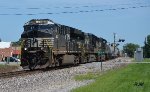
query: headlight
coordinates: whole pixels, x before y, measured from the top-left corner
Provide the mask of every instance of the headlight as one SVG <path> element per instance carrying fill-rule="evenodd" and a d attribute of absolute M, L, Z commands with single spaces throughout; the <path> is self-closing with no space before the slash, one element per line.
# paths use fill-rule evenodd
<path fill-rule="evenodd" d="M 24 50 L 27 50 L 27 48 L 24 48 Z"/>

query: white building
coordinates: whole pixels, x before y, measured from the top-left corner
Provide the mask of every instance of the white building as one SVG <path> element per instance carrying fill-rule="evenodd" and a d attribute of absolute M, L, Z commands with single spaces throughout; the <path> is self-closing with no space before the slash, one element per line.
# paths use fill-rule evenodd
<path fill-rule="evenodd" d="M 11 46 L 11 42 L 0 42 L 0 48 L 9 48 Z"/>

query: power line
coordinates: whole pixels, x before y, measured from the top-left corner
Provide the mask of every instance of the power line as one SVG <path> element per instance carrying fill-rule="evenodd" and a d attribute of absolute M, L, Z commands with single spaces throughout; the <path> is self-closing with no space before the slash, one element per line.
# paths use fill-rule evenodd
<path fill-rule="evenodd" d="M 5 8 L 8 6 L 2 7 L 0 8 L 3 9 L 10 9 L 14 10 L 17 9 L 15 10 L 22 9 L 29 9 L 33 10 L 40 9 L 46 9 L 59 8 L 57 9 L 62 8 L 67 8 L 65 9 L 74 8 L 83 8 L 96 7 L 110 6 L 126 5 L 134 5 L 132 4 L 137 5 L 143 5 L 146 3 L 127 3 L 129 4 L 125 3 L 120 4 L 107 5 L 103 4 L 105 5 L 88 5 L 74 6 L 76 5 L 72 6 L 59 6 L 49 7 L 43 8 L 39 7 L 41 8 L 37 7 L 31 7 L 23 8 L 17 7 L 13 7 Z"/>
<path fill-rule="evenodd" d="M 44 12 L 40 13 L 16 13 L 12 14 L 6 13 L 0 13 L 0 16 L 10 15 L 14 15 L 18 16 L 21 15 L 19 16 L 24 15 L 29 15 L 29 16 L 33 15 L 31 16 L 36 15 L 42 15 L 42 14 L 46 15 L 44 14 L 48 15 L 61 14 L 70 14 L 83 13 L 97 12 L 108 11 L 114 11 L 121 10 L 130 9 L 143 8 L 150 7 L 150 5 L 142 5 L 138 6 L 133 6 L 127 7 L 113 8 L 104 9 L 100 9 L 86 10 L 72 11 L 66 11 L 58 12 L 54 13 L 56 12 L 52 12 L 42 13 Z"/>

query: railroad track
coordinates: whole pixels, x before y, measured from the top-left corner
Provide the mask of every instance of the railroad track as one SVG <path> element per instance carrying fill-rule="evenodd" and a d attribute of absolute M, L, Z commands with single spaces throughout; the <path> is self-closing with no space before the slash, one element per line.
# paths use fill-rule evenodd
<path fill-rule="evenodd" d="M 16 71 L 12 72 L 0 73 L 0 79 L 5 78 L 9 78 L 17 76 L 22 76 L 38 73 L 36 72 L 40 72 L 38 70 L 36 71 L 27 71 L 23 70 L 21 71 Z"/>
<path fill-rule="evenodd" d="M 74 65 L 70 66 L 66 65 L 66 66 L 55 67 L 51 67 L 46 69 L 40 69 L 29 71 L 31 70 L 25 70 L 10 72 L 0 73 L 0 79 L 7 78 L 15 77 L 16 75 L 16 77 L 19 76 L 24 76 L 33 74 L 38 73 L 42 73 L 43 72 L 57 70 L 67 68 L 74 67 L 72 66 L 76 67 Z"/>

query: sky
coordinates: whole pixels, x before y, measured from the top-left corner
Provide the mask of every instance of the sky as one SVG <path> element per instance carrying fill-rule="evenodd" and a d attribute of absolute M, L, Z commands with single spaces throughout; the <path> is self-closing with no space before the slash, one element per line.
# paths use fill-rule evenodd
<path fill-rule="evenodd" d="M 150 0 L 0 0 L 0 38 L 4 41 L 10 42 L 11 41 L 18 41 L 23 31 L 23 25 L 28 21 L 32 19 L 50 19 L 57 23 L 73 27 L 82 30 L 83 32 L 92 33 L 97 36 L 105 38 L 108 42 L 112 43 L 113 41 L 113 33 L 116 33 L 116 41 L 120 39 L 118 38 L 125 39 L 125 43 L 120 43 L 120 47 L 127 43 L 133 43 L 138 44 L 143 47 L 145 37 L 150 34 Z"/>

